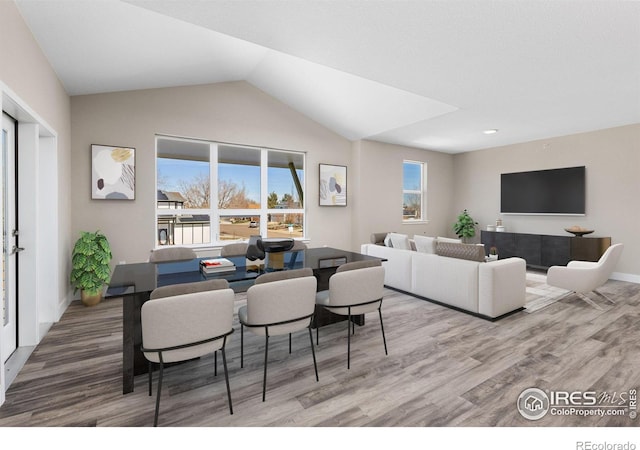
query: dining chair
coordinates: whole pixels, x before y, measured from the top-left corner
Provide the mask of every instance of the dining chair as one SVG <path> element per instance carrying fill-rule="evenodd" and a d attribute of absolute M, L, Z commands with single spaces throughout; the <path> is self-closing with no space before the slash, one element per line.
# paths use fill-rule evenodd
<path fill-rule="evenodd" d="M 248 246 L 248 242 L 239 242 L 235 243 L 225 244 L 221 249 L 221 257 L 234 256 L 245 256 L 247 252 Z"/>
<path fill-rule="evenodd" d="M 150 299 L 154 299 L 206 291 L 210 291 L 222 289 L 226 289 L 231 287 L 229 283 L 226 279 L 214 279 L 198 282 L 182 283 L 155 288 L 150 294 Z M 214 375 L 217 376 L 217 350 L 214 353 Z M 151 395 L 152 385 L 152 371 L 149 369 L 149 395 Z"/>
<path fill-rule="evenodd" d="M 317 281 L 311 269 L 306 269 L 288 270 L 263 274 L 257 278 L 255 284 L 247 290 L 247 305 L 240 308 L 238 314 L 241 327 L 241 367 L 243 367 L 244 355 L 244 327 L 249 328 L 254 334 L 265 336 L 265 348 L 262 401 L 265 401 L 268 359 L 269 339 L 273 336 L 289 334 L 289 352 L 291 352 L 291 333 L 308 328 L 316 380 L 319 380 L 311 327 L 315 309 L 315 296 L 317 285 Z"/>
<path fill-rule="evenodd" d="M 353 315 L 360 315 L 378 310 L 385 352 L 386 356 L 388 354 L 381 309 L 384 293 L 384 268 L 379 260 L 368 260 L 347 263 L 340 265 L 335 272 L 329 279 L 329 289 L 317 293 L 316 298 L 317 304 L 336 314 L 347 316 L 347 368 L 350 368 L 351 335 L 355 333 L 355 325 L 352 321 Z"/>
<path fill-rule="evenodd" d="M 218 288 L 224 280 L 209 280 L 209 281 L 162 287 L 152 292 L 151 299 L 143 304 L 141 310 L 142 343 L 141 350 L 149 364 L 149 395 L 151 395 L 152 372 L 154 364 L 159 365 L 159 370 L 154 419 L 154 428 L 158 423 L 158 419 L 164 368 L 165 364 L 191 360 L 221 350 L 222 356 L 230 415 L 233 413 L 225 349 L 229 337 L 233 332 L 234 291 L 227 287 L 211 290 L 206 287 Z M 171 295 L 179 291 L 178 286 L 186 293 Z"/>
<path fill-rule="evenodd" d="M 149 258 L 149 262 L 153 263 L 185 261 L 197 258 L 197 254 L 193 249 L 186 247 L 164 247 L 151 250 Z"/>

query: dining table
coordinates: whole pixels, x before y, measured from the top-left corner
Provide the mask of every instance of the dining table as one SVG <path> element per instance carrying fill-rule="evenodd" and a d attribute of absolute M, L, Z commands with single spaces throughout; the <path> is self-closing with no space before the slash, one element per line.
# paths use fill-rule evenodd
<path fill-rule="evenodd" d="M 255 279 L 262 274 L 277 270 L 292 270 L 310 267 L 317 280 L 317 291 L 329 290 L 329 280 L 340 265 L 350 262 L 378 259 L 384 261 L 384 259 L 349 251 L 328 247 L 319 247 L 278 253 L 267 253 L 265 263 L 258 265 L 243 255 L 225 257 L 234 263 L 234 269 L 210 274 L 204 273 L 200 268 L 202 260 L 212 258 L 197 258 L 185 261 L 154 263 L 147 262 L 120 264 L 116 265 L 105 293 L 105 298 L 121 297 L 123 301 L 123 347 L 122 384 L 123 394 L 133 392 L 135 376 L 148 372 L 148 363 L 140 349 L 142 344 L 141 311 L 142 305 L 149 300 L 152 291 L 158 287 L 216 279 L 226 279 L 232 286 L 239 283 L 250 286 Z M 316 313 L 312 322 L 312 328 L 316 328 L 347 319 L 345 316 L 335 314 L 320 307 L 316 307 Z M 352 317 L 353 322 L 359 325 L 364 325 L 364 315 Z M 278 262 L 276 267 L 267 260 L 274 255 Z"/>

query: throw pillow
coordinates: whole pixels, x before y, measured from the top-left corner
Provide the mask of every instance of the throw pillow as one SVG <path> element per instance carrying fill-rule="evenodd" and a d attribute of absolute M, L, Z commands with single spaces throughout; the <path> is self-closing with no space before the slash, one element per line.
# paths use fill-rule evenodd
<path fill-rule="evenodd" d="M 438 242 L 436 253 L 441 256 L 443 256 L 480 262 L 484 262 L 485 258 L 483 246 L 479 246 L 472 244 L 468 244 L 445 242 Z"/>
<path fill-rule="evenodd" d="M 408 235 L 404 234 L 394 233 L 389 234 L 392 246 L 394 248 L 402 249 L 407 250 L 411 250 Z"/>
<path fill-rule="evenodd" d="M 438 242 L 458 243 L 462 243 L 462 240 L 460 239 L 455 239 L 443 237 L 438 236 L 437 239 Z"/>
<path fill-rule="evenodd" d="M 390 236 L 390 233 L 388 233 L 384 239 L 384 245 L 387 247 L 393 247 L 392 244 Z"/>
<path fill-rule="evenodd" d="M 436 238 L 418 235 L 414 235 L 414 240 L 417 252 L 420 252 L 434 254 L 436 253 Z"/>

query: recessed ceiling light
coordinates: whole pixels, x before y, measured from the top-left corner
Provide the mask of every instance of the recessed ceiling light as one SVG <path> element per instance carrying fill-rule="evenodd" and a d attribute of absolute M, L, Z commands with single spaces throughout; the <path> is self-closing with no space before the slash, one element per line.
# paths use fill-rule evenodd
<path fill-rule="evenodd" d="M 485 134 L 494 134 L 498 132 L 498 130 L 496 129 L 489 129 L 482 132 Z"/>

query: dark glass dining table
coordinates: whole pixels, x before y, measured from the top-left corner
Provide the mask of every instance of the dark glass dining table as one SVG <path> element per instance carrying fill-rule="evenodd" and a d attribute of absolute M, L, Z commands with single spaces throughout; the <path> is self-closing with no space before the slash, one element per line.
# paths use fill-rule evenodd
<path fill-rule="evenodd" d="M 283 252 L 279 254 L 267 253 L 263 266 L 247 260 L 245 255 L 226 257 L 234 263 L 236 270 L 205 275 L 200 270 L 200 261 L 207 258 L 199 258 L 187 261 L 159 263 L 148 262 L 116 265 L 104 298 L 123 297 L 123 395 L 134 391 L 134 376 L 148 372 L 148 364 L 141 351 L 142 336 L 140 315 L 142 304 L 148 300 L 152 291 L 158 287 L 221 278 L 227 280 L 232 287 L 235 283 L 242 282 L 250 285 L 252 280 L 265 273 L 277 270 L 291 270 L 303 268 L 311 268 L 318 282 L 318 291 L 329 289 L 329 278 L 341 264 L 379 258 L 329 247 L 321 247 L 294 251 Z M 345 319 L 345 317 L 334 314 L 323 308 L 317 308 L 312 327 L 316 328 Z M 353 317 L 354 322 L 360 325 L 364 324 L 364 316 Z"/>

